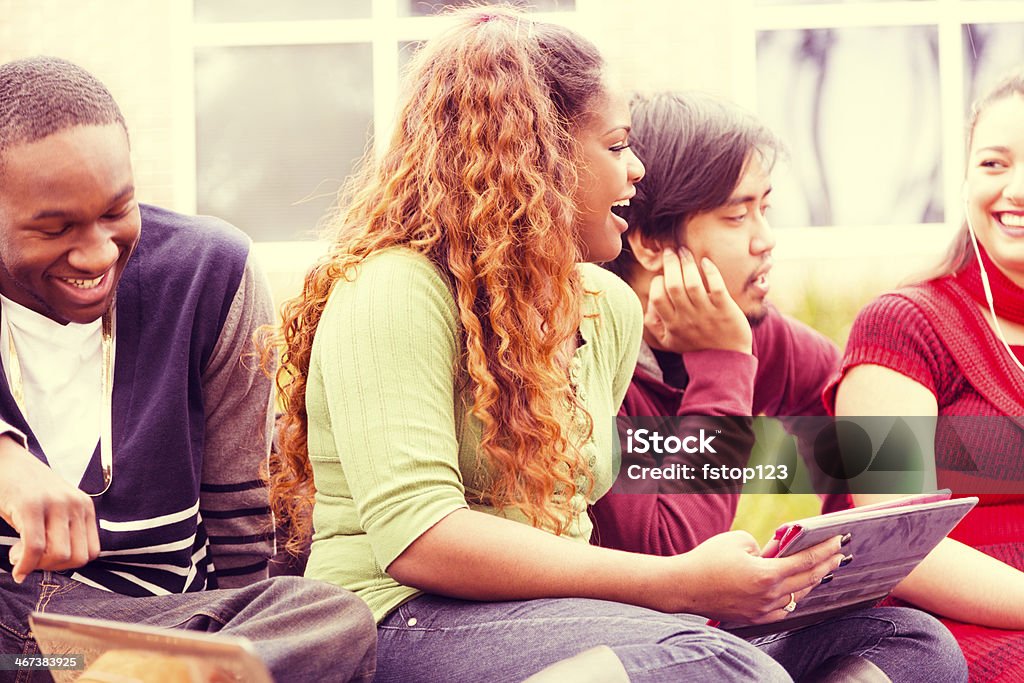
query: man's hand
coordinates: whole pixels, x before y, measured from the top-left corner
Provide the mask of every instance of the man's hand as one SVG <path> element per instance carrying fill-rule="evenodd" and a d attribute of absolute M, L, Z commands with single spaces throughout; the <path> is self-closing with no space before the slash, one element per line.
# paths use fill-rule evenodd
<path fill-rule="evenodd" d="M 708 258 L 702 259 L 703 278 L 691 252 L 683 246 L 678 254 L 672 250 L 663 251 L 663 274 L 655 277 L 651 283 L 645 317 L 646 337 L 658 348 L 679 353 L 709 349 L 735 350 L 748 354 L 752 352 L 752 330 L 743 312 L 730 295 L 719 270 Z"/>
<path fill-rule="evenodd" d="M 0 516 L 19 533 L 20 539 L 10 549 L 13 579 L 20 584 L 29 573 L 38 570 L 61 570 L 83 566 L 99 555 L 100 545 L 94 507 L 91 497 L 69 484 L 9 436 L 0 434 Z"/>

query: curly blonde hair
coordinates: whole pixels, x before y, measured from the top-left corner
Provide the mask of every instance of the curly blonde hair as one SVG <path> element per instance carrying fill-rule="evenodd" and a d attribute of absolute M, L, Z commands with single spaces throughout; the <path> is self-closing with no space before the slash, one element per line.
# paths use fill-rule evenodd
<path fill-rule="evenodd" d="M 565 352 L 579 328 L 583 291 L 575 265 L 580 259 L 573 202 L 581 153 L 575 134 L 588 122 L 596 99 L 604 96 L 602 60 L 594 45 L 565 27 L 532 21 L 509 7 L 460 11 L 458 24 L 417 52 L 407 72 L 407 95 L 389 145 L 378 161 L 368 152 L 342 198 L 342 207 L 327 228 L 332 248 L 306 275 L 302 294 L 283 305 L 284 326 L 278 338 L 282 355 L 277 381 L 285 405 L 270 473 L 272 508 L 290 526 L 289 550 L 301 548 L 310 536 L 310 510 L 314 491 L 307 451 L 306 385 L 314 334 L 335 282 L 355 280 L 359 262 L 374 253 L 397 244 L 424 254 L 447 280 L 457 306 L 464 352 L 459 379 L 473 394 L 472 414 L 483 425 L 479 453 L 491 476 L 481 504 L 519 508 L 533 524 L 563 533 L 572 517 L 571 500 L 582 488 L 589 495 L 594 477 L 568 427 L 575 416 L 591 432 L 594 424 L 570 386 Z"/>

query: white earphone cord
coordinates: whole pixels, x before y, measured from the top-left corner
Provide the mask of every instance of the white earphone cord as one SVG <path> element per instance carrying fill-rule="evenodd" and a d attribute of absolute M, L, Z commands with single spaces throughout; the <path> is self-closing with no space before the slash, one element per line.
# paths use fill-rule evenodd
<path fill-rule="evenodd" d="M 965 201 L 964 211 L 974 251 L 980 267 L 982 284 L 997 336 L 1005 349 L 1011 360 L 1023 373 L 1024 366 L 1011 349 L 1004 335 L 995 310 L 994 301 L 985 267 L 981 257 L 980 251 L 968 208 Z"/>

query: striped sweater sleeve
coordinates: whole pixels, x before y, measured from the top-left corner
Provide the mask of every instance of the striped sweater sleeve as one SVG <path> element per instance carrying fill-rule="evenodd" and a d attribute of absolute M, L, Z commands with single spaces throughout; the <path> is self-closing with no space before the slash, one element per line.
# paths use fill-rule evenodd
<path fill-rule="evenodd" d="M 269 509 L 267 489 L 259 474 L 269 455 L 273 419 L 272 382 L 261 369 L 252 337 L 260 326 L 271 323 L 273 314 L 269 285 L 250 254 L 245 271 L 209 363 L 202 377 L 206 424 L 200 502 L 200 514 L 208 535 L 217 588 L 238 587 L 267 577 L 268 559 L 274 552 L 273 520 Z"/>
<path fill-rule="evenodd" d="M 27 446 L 27 440 L 24 434 L 19 430 L 1 419 L 0 420 L 0 436 L 7 435 L 25 449 Z"/>

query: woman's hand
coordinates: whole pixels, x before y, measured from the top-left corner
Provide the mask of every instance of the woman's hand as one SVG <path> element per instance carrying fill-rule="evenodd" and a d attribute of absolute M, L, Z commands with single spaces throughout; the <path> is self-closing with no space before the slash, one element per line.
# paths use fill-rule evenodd
<path fill-rule="evenodd" d="M 647 555 L 603 548 L 556 536 L 521 523 L 462 508 L 451 513 L 421 535 L 387 567 L 387 573 L 401 584 L 428 592 L 468 600 L 521 600 L 537 598 L 580 597 L 627 603 L 669 613 L 688 613 L 743 623 L 765 623 L 784 619 L 791 592 L 798 602 L 842 561 L 839 536 L 787 558 L 761 558 L 759 546 L 747 532 L 731 531 L 713 537 L 687 553 L 671 557 Z"/>
<path fill-rule="evenodd" d="M 651 283 L 645 315 L 645 325 L 648 341 L 659 348 L 680 353 L 709 349 L 733 350 L 749 354 L 752 350 L 752 331 L 746 316 L 730 295 L 719 270 L 709 259 L 703 257 L 700 270 L 691 252 L 683 246 L 678 253 L 669 249 L 663 252 L 663 274 L 655 276 Z"/>
<path fill-rule="evenodd" d="M 678 574 L 676 580 L 663 580 L 662 585 L 664 603 L 658 607 L 664 611 L 695 613 L 719 620 L 755 624 L 775 622 L 789 615 L 783 608 L 790 602 L 791 592 L 797 603 L 840 565 L 842 558 L 839 536 L 785 558 L 761 558 L 759 546 L 748 532 L 730 531 L 712 537 L 687 553 L 666 559 L 675 563 Z"/>

